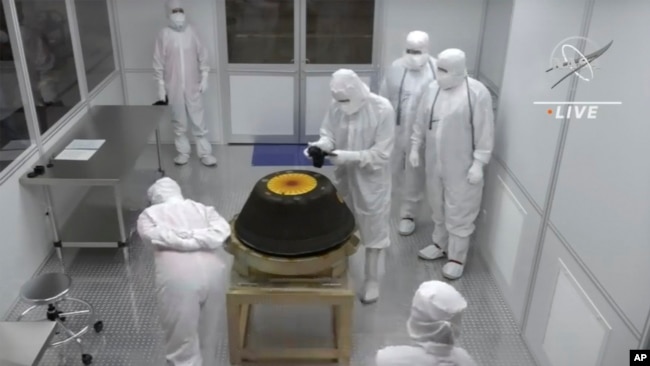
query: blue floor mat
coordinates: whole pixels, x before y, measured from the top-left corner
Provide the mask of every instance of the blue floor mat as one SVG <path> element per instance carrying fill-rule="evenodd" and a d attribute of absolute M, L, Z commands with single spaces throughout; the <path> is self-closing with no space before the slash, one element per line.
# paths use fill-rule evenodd
<path fill-rule="evenodd" d="M 252 166 L 313 166 L 311 159 L 307 159 L 303 154 L 304 149 L 308 146 L 304 145 L 274 145 L 260 144 L 254 146 L 252 158 Z M 331 165 L 331 163 L 326 160 L 324 165 Z"/>

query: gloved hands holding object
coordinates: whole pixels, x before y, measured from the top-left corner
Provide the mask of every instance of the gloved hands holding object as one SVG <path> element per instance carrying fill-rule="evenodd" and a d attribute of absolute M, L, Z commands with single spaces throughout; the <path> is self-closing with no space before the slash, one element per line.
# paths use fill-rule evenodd
<path fill-rule="evenodd" d="M 483 178 L 483 163 L 480 162 L 475 160 L 470 168 L 468 172 L 467 178 L 469 183 L 472 184 L 476 184 L 480 182 Z"/>
<path fill-rule="evenodd" d="M 414 149 L 410 151 L 409 158 L 409 163 L 414 167 L 418 167 L 420 164 L 420 158 L 419 154 L 417 150 Z"/>
<path fill-rule="evenodd" d="M 317 147 L 325 152 L 329 152 L 323 147 L 325 147 L 325 143 L 320 141 L 310 142 L 308 142 L 308 146 L 303 152 L 304 156 L 308 158 L 312 158 L 311 157 L 309 154 L 309 148 L 313 146 L 316 147 Z"/>
<path fill-rule="evenodd" d="M 202 79 L 200 83 L 200 91 L 201 93 L 205 93 L 207 91 L 208 87 L 208 75 L 209 74 L 205 73 L 203 74 L 202 75 Z"/>
<path fill-rule="evenodd" d="M 329 157 L 332 162 L 337 165 L 343 165 L 358 162 L 362 159 L 359 151 L 334 150 Z"/>
<path fill-rule="evenodd" d="M 165 101 L 166 99 L 166 92 L 164 83 L 159 83 L 158 86 L 158 100 L 161 101 Z"/>

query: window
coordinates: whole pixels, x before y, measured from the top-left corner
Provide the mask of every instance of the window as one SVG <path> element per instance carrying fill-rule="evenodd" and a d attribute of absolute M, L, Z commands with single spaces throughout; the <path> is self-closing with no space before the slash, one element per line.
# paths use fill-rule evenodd
<path fill-rule="evenodd" d="M 29 134 L 18 83 L 18 78 L 15 67 L 12 46 L 8 34 L 7 19 L 2 3 L 0 3 L 0 170 L 3 170 L 25 150 L 31 145 L 31 142 Z"/>
<path fill-rule="evenodd" d="M 306 62 L 312 64 L 371 64 L 372 60 L 375 0 L 306 0 L 307 8 L 306 53 Z"/>
<path fill-rule="evenodd" d="M 89 93 L 97 86 L 111 73 L 115 70 L 114 58 L 112 40 L 107 0 L 76 0 L 75 5 L 81 44 L 86 74 L 87 83 Z"/>
<path fill-rule="evenodd" d="M 294 64 L 294 0 L 226 0 L 227 36 L 228 56 L 230 64 Z"/>
<path fill-rule="evenodd" d="M 50 0 L 46 1 L 32 0 L 17 0 L 16 4 L 31 86 L 30 87 L 35 100 L 39 127 L 42 135 L 49 129 L 66 113 L 80 101 L 80 95 L 66 10 L 65 0 Z"/>

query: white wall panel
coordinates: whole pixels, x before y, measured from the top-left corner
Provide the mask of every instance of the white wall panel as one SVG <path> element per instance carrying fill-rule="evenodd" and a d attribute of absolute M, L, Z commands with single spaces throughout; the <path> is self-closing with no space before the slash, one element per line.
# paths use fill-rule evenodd
<path fill-rule="evenodd" d="M 119 24 L 119 33 L 125 69 L 151 69 L 155 41 L 159 31 L 169 23 L 165 8 L 166 0 L 117 0 L 117 16 Z M 216 33 L 215 24 L 215 16 L 216 12 L 214 2 L 199 0 L 185 0 L 184 5 L 188 20 L 195 28 L 204 44 L 209 50 L 211 66 L 216 68 L 217 62 L 216 42 L 214 42 Z"/>
<path fill-rule="evenodd" d="M 404 53 L 406 36 L 410 31 L 419 30 L 427 32 L 430 38 L 430 52 L 435 55 L 448 48 L 459 48 L 466 52 L 470 72 L 474 70 L 476 60 L 483 9 L 483 0 L 466 0 L 444 1 L 418 0 L 409 0 L 407 5 L 404 1 L 384 0 L 384 21 L 383 28 L 378 34 L 384 33 L 382 38 L 383 48 L 381 59 L 381 65 L 386 66 Z"/>
<path fill-rule="evenodd" d="M 126 104 L 125 101 L 122 84 L 122 80 L 119 73 L 114 73 L 108 85 L 105 85 L 101 91 L 97 94 L 91 102 L 92 105 L 121 105 Z"/>
<path fill-rule="evenodd" d="M 568 83 L 562 83 L 554 89 L 550 88 L 562 75 L 562 71 L 558 74 L 545 72 L 549 65 L 552 52 L 556 44 L 567 37 L 579 35 L 581 21 L 585 6 L 585 1 L 547 0 L 549 1 L 517 1 L 514 6 L 509 44 L 501 94 L 499 99 L 498 116 L 496 131 L 495 153 L 514 174 L 538 205 L 542 206 L 548 186 L 560 129 L 560 121 L 546 114 L 547 106 L 532 105 L 536 101 L 561 101 L 566 99 L 568 91 Z"/>
<path fill-rule="evenodd" d="M 571 366 L 575 365 L 604 366 L 627 364 L 630 349 L 637 349 L 639 341 L 636 335 L 629 329 L 575 260 L 554 232 L 547 230 L 530 310 L 524 334 L 531 351 L 539 362 L 539 366 Z M 606 324 L 611 329 L 602 346 L 602 355 L 597 363 L 585 363 L 592 362 L 584 357 L 595 355 L 589 354 L 598 348 L 598 333 L 608 327 L 604 325 L 599 329 L 593 318 L 597 312 L 603 318 L 597 323 Z M 561 282 L 561 296 L 554 298 L 558 284 L 558 277 L 564 266 L 573 279 L 569 288 L 566 282 Z M 565 343 L 564 347 L 560 344 L 551 345 L 547 343 L 546 349 L 551 351 L 551 356 L 547 355 L 544 344 L 547 328 L 558 337 L 555 341 Z M 557 325 L 558 319 L 565 324 Z M 562 356 L 557 352 L 565 352 Z M 589 320 L 586 316 L 593 317 Z M 578 363 L 566 363 L 573 361 Z"/>
<path fill-rule="evenodd" d="M 231 123 L 232 135 L 294 135 L 295 106 L 294 102 L 295 88 L 295 76 L 235 75 L 230 75 Z"/>
<path fill-rule="evenodd" d="M 497 160 L 493 160 L 487 168 L 482 212 L 477 221 L 477 229 L 474 242 L 487 262 L 488 266 L 516 319 L 522 321 L 536 250 L 536 244 L 542 217 L 508 173 Z"/>
<path fill-rule="evenodd" d="M 306 95 L 305 127 L 307 135 L 318 135 L 325 114 L 332 100 L 331 93 L 329 87 L 331 76 L 327 75 L 328 76 L 307 76 L 306 81 L 306 88 L 305 97 Z M 360 75 L 360 77 L 366 84 L 370 85 L 371 77 Z"/>
<path fill-rule="evenodd" d="M 650 289 L 650 232 L 647 227 L 650 220 L 650 170 L 648 166 L 648 147 L 647 138 L 650 134 L 650 125 L 645 111 L 650 100 L 650 89 L 647 82 L 650 78 L 646 60 L 650 57 L 650 47 L 638 47 L 639 34 L 650 34 L 650 2 L 631 0 L 611 2 L 603 0 L 596 2 L 589 34 L 590 39 L 602 45 L 615 40 L 609 51 L 599 58 L 599 66 L 592 81 L 579 83 L 576 100 L 589 101 L 623 101 L 622 106 L 600 106 L 596 119 L 572 120 L 563 154 L 551 219 L 563 236 L 640 332 L 650 311 L 650 295 L 639 296 L 639 289 Z"/>
<path fill-rule="evenodd" d="M 127 85 L 128 96 L 127 105 L 152 105 L 157 99 L 156 86 L 151 73 L 147 72 L 126 72 L 125 77 Z M 217 82 L 215 74 L 210 74 L 209 81 L 213 87 L 209 88 L 203 96 L 205 112 L 205 118 L 209 132 L 208 137 L 212 143 L 220 143 L 223 141 L 222 132 L 222 118 L 219 106 Z M 170 123 L 161 125 L 160 130 L 160 134 L 162 142 L 167 143 L 173 142 L 174 136 L 170 119 Z"/>
<path fill-rule="evenodd" d="M 486 0 L 487 9 L 481 48 L 481 55 L 479 67 L 480 78 L 486 78 L 493 86 L 500 87 L 503 75 L 510 31 L 510 23 L 514 0 Z"/>
<path fill-rule="evenodd" d="M 492 212 L 496 226 L 492 228 L 488 243 L 488 248 L 494 261 L 498 266 L 507 283 L 511 286 L 513 278 L 517 255 L 527 213 L 523 207 L 506 184 L 503 177 L 497 175 L 495 203 Z"/>
<path fill-rule="evenodd" d="M 587 366 L 598 365 L 602 356 L 602 352 L 611 328 L 603 319 L 601 315 L 562 262 L 560 268 L 555 285 L 549 317 L 542 346 L 552 365 L 557 366 Z M 570 330 L 580 329 L 580 337 L 576 337 Z"/>

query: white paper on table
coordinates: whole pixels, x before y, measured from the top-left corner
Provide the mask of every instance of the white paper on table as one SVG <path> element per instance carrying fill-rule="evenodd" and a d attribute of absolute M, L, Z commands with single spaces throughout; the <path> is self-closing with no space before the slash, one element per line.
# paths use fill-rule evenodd
<path fill-rule="evenodd" d="M 90 159 L 96 152 L 96 150 L 86 150 L 70 149 L 66 149 L 59 154 L 54 160 L 69 160 L 86 161 Z"/>
<path fill-rule="evenodd" d="M 72 149 L 91 150 L 96 150 L 100 148 L 104 144 L 105 140 L 80 139 L 74 139 L 64 150 Z"/>
<path fill-rule="evenodd" d="M 31 145 L 31 141 L 29 140 L 12 140 L 6 145 L 1 149 L 4 150 L 24 150 L 30 147 Z"/>

